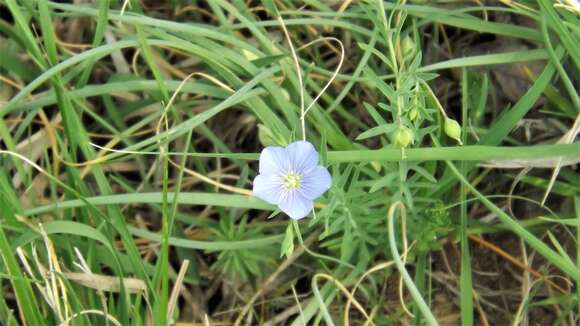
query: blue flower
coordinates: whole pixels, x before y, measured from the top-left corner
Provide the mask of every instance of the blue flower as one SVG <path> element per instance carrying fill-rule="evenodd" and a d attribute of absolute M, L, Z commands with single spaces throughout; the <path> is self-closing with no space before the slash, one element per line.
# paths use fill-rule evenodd
<path fill-rule="evenodd" d="M 276 205 L 285 213 L 293 219 L 301 219 L 308 215 L 313 208 L 313 201 L 331 187 L 331 176 L 326 168 L 318 165 L 319 156 L 313 145 L 306 141 L 297 141 L 284 148 L 276 146 L 266 147 L 261 153 L 259 160 L 259 173 L 253 181 L 253 194 L 267 202 Z"/>

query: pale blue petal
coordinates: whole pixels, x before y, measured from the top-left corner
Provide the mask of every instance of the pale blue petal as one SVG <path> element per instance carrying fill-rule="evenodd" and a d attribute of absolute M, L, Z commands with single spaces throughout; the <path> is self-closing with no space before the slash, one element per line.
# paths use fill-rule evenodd
<path fill-rule="evenodd" d="M 302 176 L 301 182 L 300 191 L 304 197 L 308 199 L 313 200 L 319 197 L 327 190 L 331 187 L 332 182 L 331 177 L 327 169 L 321 166 L 317 166 L 317 167 L 310 171 L 306 174 Z"/>
<path fill-rule="evenodd" d="M 279 202 L 284 189 L 281 178 L 277 176 L 273 175 L 266 175 L 260 174 L 256 176 L 253 182 L 253 192 L 255 196 L 269 203 L 278 205 Z"/>
<path fill-rule="evenodd" d="M 268 175 L 269 174 L 273 174 L 280 175 L 285 174 L 288 170 L 290 163 L 287 152 L 284 148 L 276 146 L 268 146 L 262 150 L 259 160 L 259 173 Z"/>
<path fill-rule="evenodd" d="M 306 198 L 301 194 L 297 191 L 291 191 L 286 193 L 281 199 L 278 205 L 279 208 L 291 218 L 296 220 L 301 219 L 307 216 L 313 208 L 313 201 Z"/>
<path fill-rule="evenodd" d="M 313 145 L 309 142 L 305 141 L 296 141 L 298 142 L 291 143 L 286 149 L 288 156 L 290 160 L 291 167 L 293 171 L 299 174 L 305 173 L 312 169 L 316 167 L 318 163 L 318 154 L 316 150 Z"/>

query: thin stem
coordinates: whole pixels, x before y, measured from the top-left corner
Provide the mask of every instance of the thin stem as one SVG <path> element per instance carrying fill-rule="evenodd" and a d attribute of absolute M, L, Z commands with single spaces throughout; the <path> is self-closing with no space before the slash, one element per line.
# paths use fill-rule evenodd
<path fill-rule="evenodd" d="M 332 41 L 336 42 L 339 46 L 341 50 L 341 54 L 338 65 L 330 79 L 328 81 L 314 99 L 304 111 L 303 116 L 304 117 L 318 100 L 324 93 L 331 84 L 336 78 L 343 64 L 345 57 L 345 49 L 343 43 L 338 39 L 334 37 L 325 37 L 312 41 L 299 48 L 301 50 L 319 42 L 324 41 Z"/>
<path fill-rule="evenodd" d="M 399 200 L 390 206 L 387 217 L 388 223 L 389 243 L 394 262 L 418 307 L 425 318 L 428 325 L 438 325 L 437 321 L 416 287 L 412 279 L 406 270 L 403 262 L 397 248 L 394 231 L 394 217 L 397 207 L 400 207 L 401 214 L 401 218 L 404 219 L 406 214 L 404 205 Z"/>
<path fill-rule="evenodd" d="M 345 56 L 345 49 L 342 41 L 334 37 L 323 37 L 310 42 L 300 47 L 298 50 L 302 50 L 310 46 L 323 41 L 334 41 L 339 45 L 341 52 L 340 60 L 333 74 L 310 104 L 305 109 L 305 99 L 304 92 L 305 92 L 299 61 L 297 55 L 290 37 L 282 18 L 279 16 L 277 18 L 281 25 L 290 48 L 292 56 L 299 80 L 300 94 L 300 119 L 302 134 L 302 138 L 305 142 L 306 138 L 305 121 L 305 116 L 336 78 L 343 64 Z"/>
<path fill-rule="evenodd" d="M 303 83 L 302 75 L 298 58 L 291 39 L 283 20 L 281 16 L 278 16 L 277 19 L 281 26 L 290 48 L 292 57 L 294 62 L 298 78 L 300 91 L 299 90 L 300 98 L 300 109 L 301 111 L 300 118 L 302 134 L 302 138 L 304 141 L 306 140 L 305 121 L 304 86 Z"/>

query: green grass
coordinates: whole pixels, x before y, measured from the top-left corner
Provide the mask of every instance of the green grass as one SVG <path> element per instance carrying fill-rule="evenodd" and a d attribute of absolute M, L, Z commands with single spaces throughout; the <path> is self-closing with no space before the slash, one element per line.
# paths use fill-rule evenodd
<path fill-rule="evenodd" d="M 292 1 L 169 1 L 146 5 L 133 0 L 122 14 L 123 2 L 105 0 L 76 6 L 43 0 L 0 0 L 0 312 L 2 325 L 115 324 L 227 323 L 313 325 L 342 323 L 349 300 L 351 323 L 393 324 L 403 319 L 415 325 L 444 323 L 477 324 L 506 324 L 525 317 L 558 324 L 580 317 L 579 211 L 578 141 L 580 49 L 579 8 L 566 8 L 545 0 L 512 2 L 508 5 L 486 6 L 453 1 L 443 3 L 359 1 L 331 4 L 319 0 L 305 1 L 305 8 Z M 250 195 L 261 149 L 270 145 L 285 145 L 302 138 L 303 132 L 319 151 L 334 180 L 331 189 L 316 201 L 315 215 L 294 223 L 274 206 Z M 301 47 L 324 37 L 336 37 L 346 49 L 341 70 L 334 74 L 341 59 L 338 44 L 328 40 Z M 411 140 L 401 148 L 397 130 L 410 130 Z M 461 125 L 458 138 L 444 125 L 451 118 Z M 297 57 L 293 55 L 277 16 L 281 14 Z M 471 236 L 483 237 L 487 250 L 472 243 Z M 69 271 L 82 274 L 86 283 L 67 277 Z M 558 141 L 567 131 L 573 134 L 571 141 Z M 498 168 L 500 164 L 519 165 L 517 170 Z M 304 107 L 311 107 L 301 128 Z M 546 206 L 539 203 L 548 191 Z M 560 171 L 552 184 L 553 170 Z"/>

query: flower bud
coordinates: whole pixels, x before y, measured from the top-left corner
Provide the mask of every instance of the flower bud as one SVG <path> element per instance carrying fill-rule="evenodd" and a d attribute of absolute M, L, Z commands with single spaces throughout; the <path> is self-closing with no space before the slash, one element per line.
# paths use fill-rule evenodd
<path fill-rule="evenodd" d="M 405 57 L 413 53 L 415 49 L 415 45 L 413 39 L 409 36 L 405 36 L 407 37 L 404 37 L 401 43 L 401 49 L 403 56 L 404 57 Z"/>
<path fill-rule="evenodd" d="M 457 141 L 461 144 L 461 127 L 459 123 L 455 120 L 448 118 L 446 118 L 444 124 L 444 130 L 447 136 Z"/>
<path fill-rule="evenodd" d="M 413 135 L 412 131 L 408 128 L 404 126 L 400 126 L 394 133 L 393 138 L 393 142 L 397 147 L 401 148 L 405 148 L 410 144 L 413 142 Z"/>
<path fill-rule="evenodd" d="M 419 110 L 416 108 L 414 108 L 409 111 L 408 116 L 411 121 L 416 121 L 418 119 L 419 115 Z"/>

